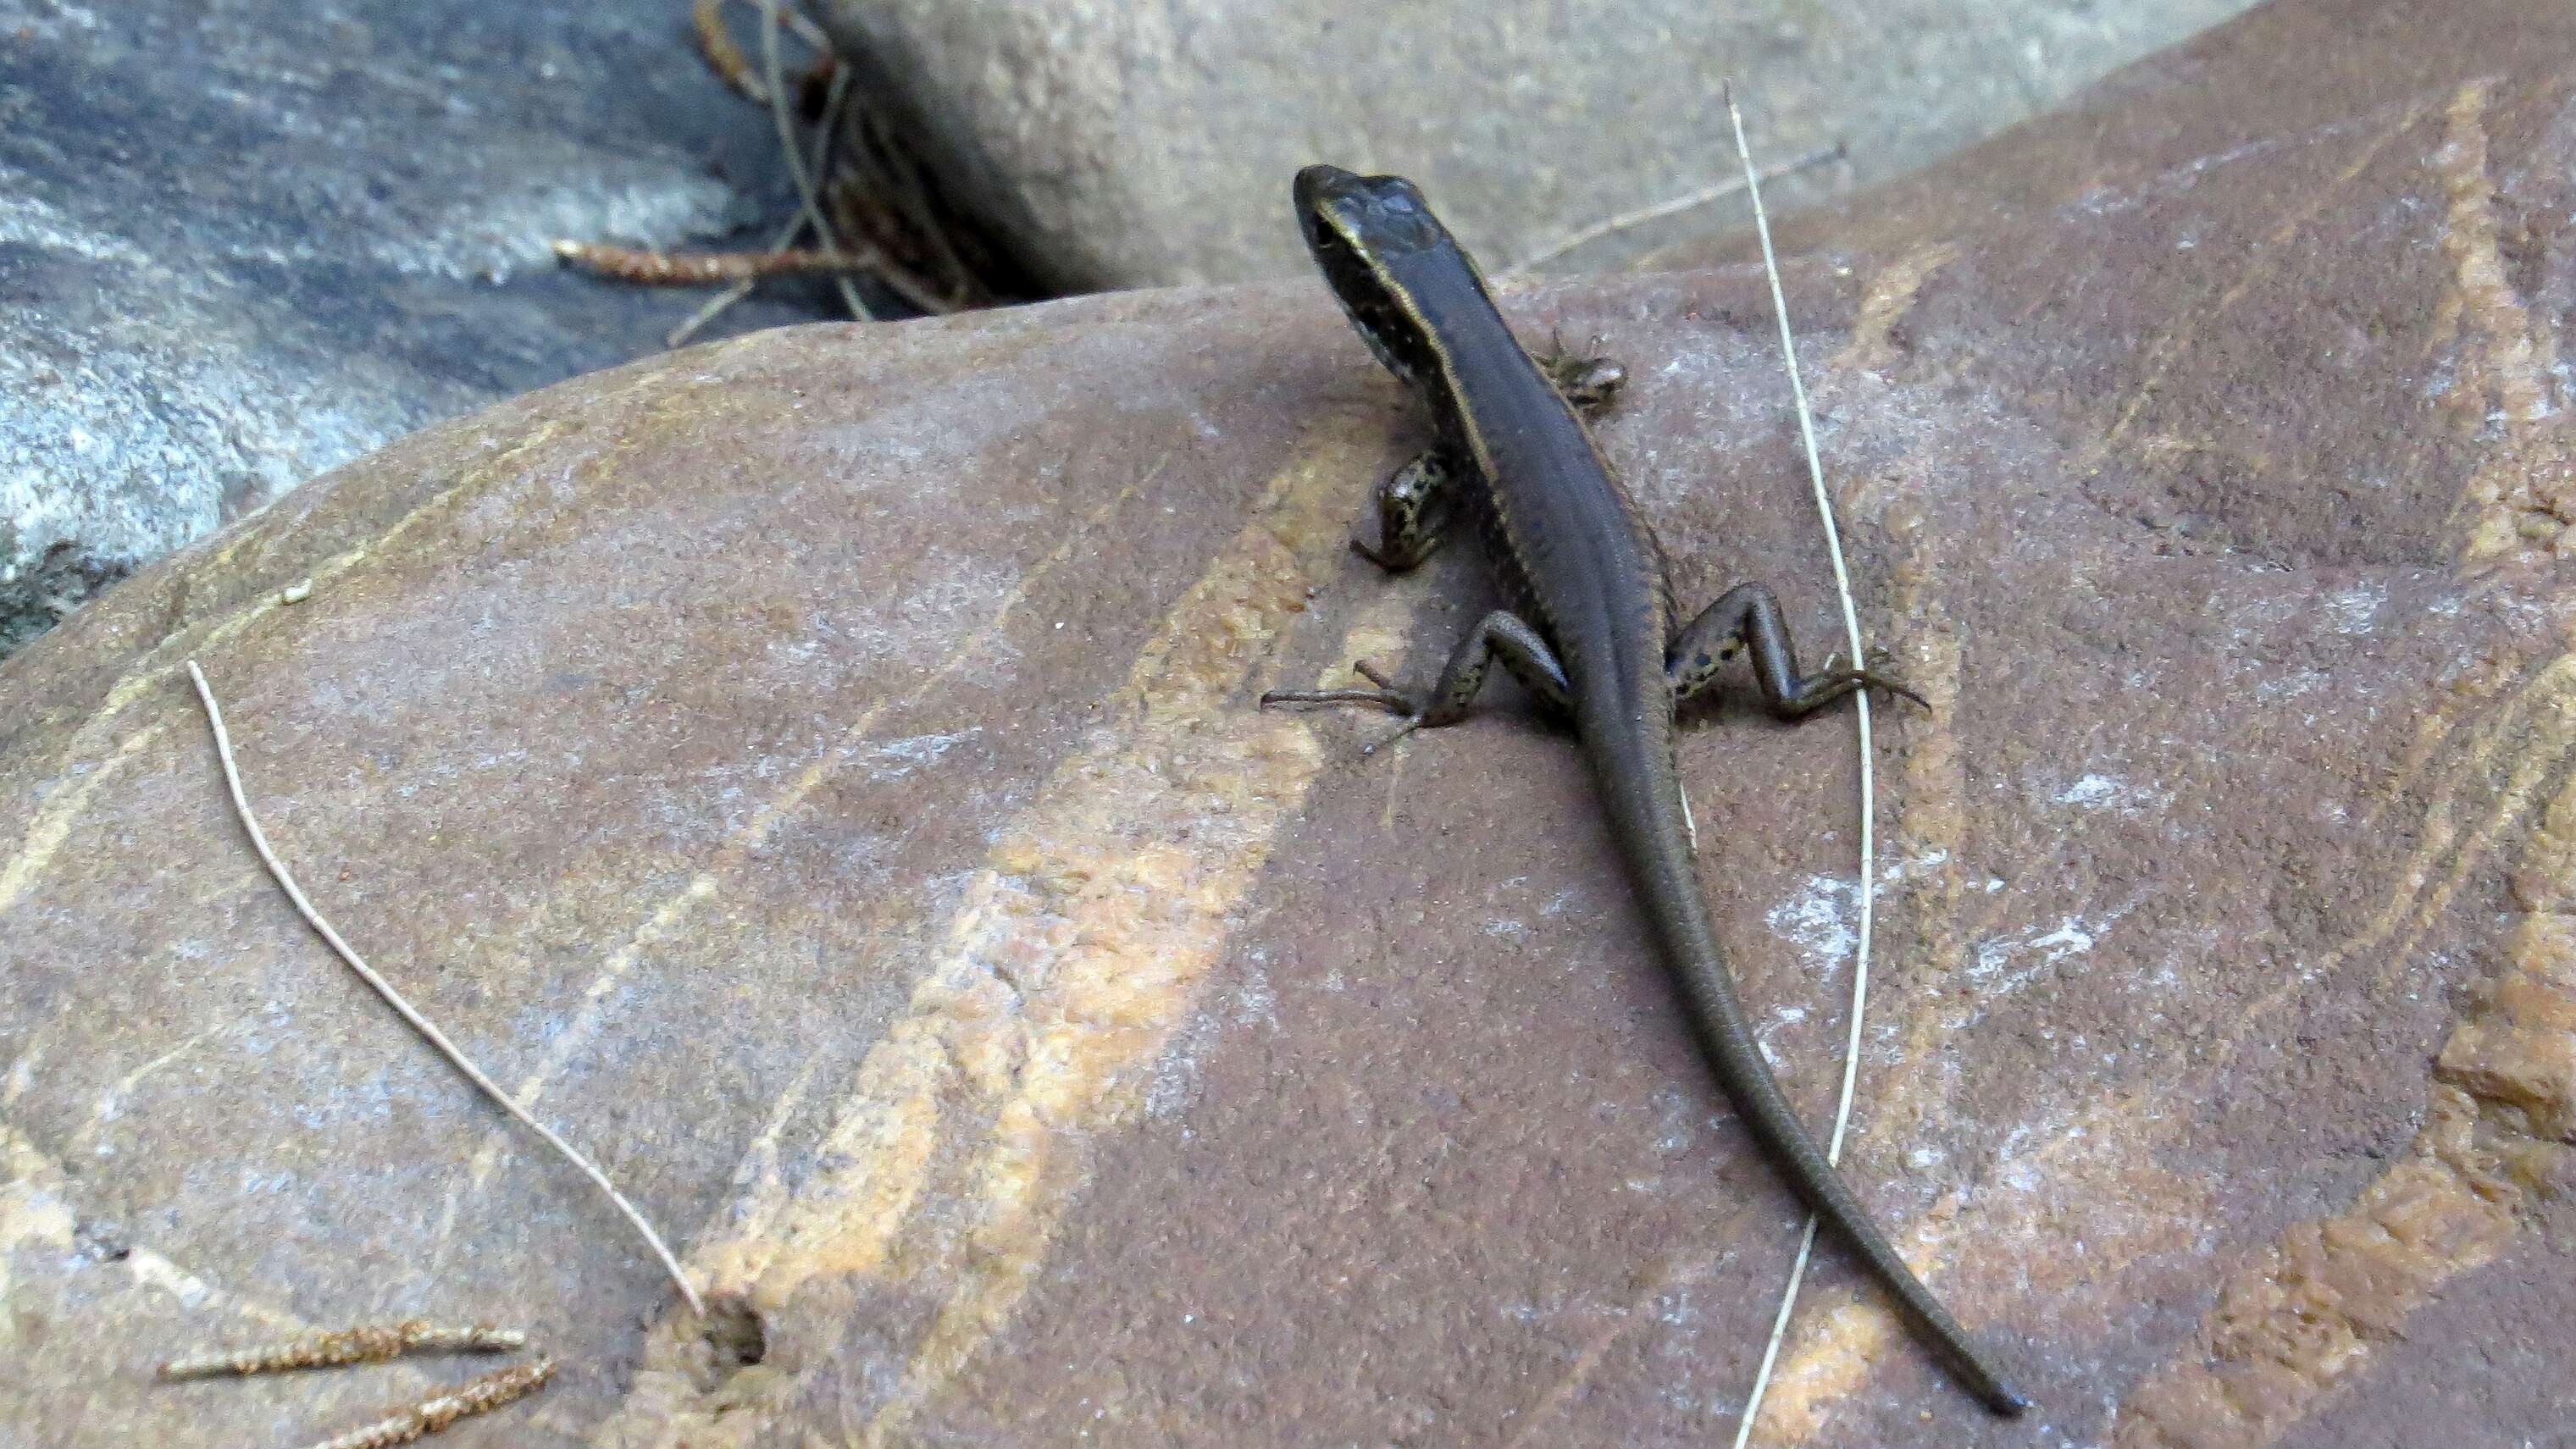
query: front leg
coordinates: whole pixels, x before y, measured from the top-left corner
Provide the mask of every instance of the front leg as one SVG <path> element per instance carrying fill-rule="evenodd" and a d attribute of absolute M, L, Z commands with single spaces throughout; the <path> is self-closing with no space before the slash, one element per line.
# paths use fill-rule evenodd
<path fill-rule="evenodd" d="M 1447 456 L 1435 450 L 1418 455 L 1381 480 L 1374 493 L 1380 528 L 1380 544 L 1374 549 L 1360 539 L 1352 539 L 1352 549 L 1390 572 L 1405 572 L 1421 564 L 1442 544 L 1447 502 L 1454 490 L 1455 466 Z"/>
<path fill-rule="evenodd" d="M 1554 387 L 1585 422 L 1597 421 L 1612 409 L 1628 378 L 1622 364 L 1600 355 L 1578 355 L 1565 347 L 1561 337 L 1552 339 L 1550 350 L 1533 358 Z"/>
<path fill-rule="evenodd" d="M 1484 684 L 1490 664 L 1497 659 L 1534 694 L 1560 709 L 1569 708 L 1570 689 L 1561 665 L 1539 632 L 1512 612 L 1498 610 L 1486 615 L 1452 652 L 1429 696 L 1418 697 L 1398 689 L 1364 663 L 1355 667 L 1379 688 L 1317 691 L 1275 691 L 1263 694 L 1260 704 L 1357 704 L 1382 708 L 1407 718 L 1401 730 L 1367 749 L 1367 754 L 1420 728 L 1437 728 L 1459 722 Z"/>
<path fill-rule="evenodd" d="M 1726 592 L 1682 629 L 1667 649 L 1667 677 L 1677 703 L 1704 691 L 1724 663 L 1749 644 L 1758 687 L 1770 712 L 1782 719 L 1796 719 L 1861 688 L 1875 685 L 1929 706 L 1922 696 L 1899 682 L 1872 670 L 1827 668 L 1815 675 L 1800 674 L 1786 622 L 1774 593 L 1762 583 L 1746 583 Z"/>

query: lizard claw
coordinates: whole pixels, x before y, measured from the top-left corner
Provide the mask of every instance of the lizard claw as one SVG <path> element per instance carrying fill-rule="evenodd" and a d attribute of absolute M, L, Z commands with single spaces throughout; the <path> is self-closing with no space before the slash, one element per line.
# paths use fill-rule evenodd
<path fill-rule="evenodd" d="M 1851 672 L 1848 676 L 1864 687 L 1874 687 L 1905 698 L 1926 711 L 1933 709 L 1931 703 L 1924 695 L 1895 678 L 1873 670 L 1864 669 Z"/>
<path fill-rule="evenodd" d="M 1396 733 L 1362 748 L 1362 756 L 1374 755 L 1382 747 L 1395 743 L 1422 726 L 1425 713 L 1420 703 L 1365 660 L 1354 663 L 1353 670 L 1376 687 L 1368 689 L 1353 688 L 1309 691 L 1271 691 L 1263 694 L 1259 702 L 1264 708 L 1276 705 L 1355 705 L 1379 708 L 1404 718 L 1405 723 Z"/>
<path fill-rule="evenodd" d="M 1390 693 L 1402 694 L 1401 688 L 1366 660 L 1354 661 L 1353 670 L 1381 689 Z"/>
<path fill-rule="evenodd" d="M 1340 689 L 1305 691 L 1268 691 L 1258 701 L 1265 708 L 1277 705 L 1360 705 L 1381 708 L 1396 715 L 1418 718 L 1422 710 L 1413 698 L 1394 686 L 1391 681 L 1365 662 L 1354 664 L 1354 670 L 1377 687 L 1372 689 Z"/>
<path fill-rule="evenodd" d="M 1409 718 L 1398 730 L 1384 738 L 1364 746 L 1360 752 L 1363 757 L 1374 756 L 1380 749 L 1396 744 L 1423 726 L 1422 716 L 1416 714 Z"/>
<path fill-rule="evenodd" d="M 1893 656 L 1883 647 L 1871 649 L 1863 668 L 1854 672 L 1854 676 L 1861 684 L 1879 688 L 1907 699 L 1927 711 L 1933 709 L 1930 701 L 1922 694 L 1883 669 Z"/>
<path fill-rule="evenodd" d="M 1857 688 L 1877 688 L 1902 697 L 1927 710 L 1933 708 L 1926 697 L 1897 678 L 1875 667 L 1889 657 L 1886 650 L 1873 648 L 1869 653 L 1870 667 L 1854 668 L 1841 668 L 1843 657 L 1839 650 L 1828 655 L 1815 679 L 1847 681 Z"/>

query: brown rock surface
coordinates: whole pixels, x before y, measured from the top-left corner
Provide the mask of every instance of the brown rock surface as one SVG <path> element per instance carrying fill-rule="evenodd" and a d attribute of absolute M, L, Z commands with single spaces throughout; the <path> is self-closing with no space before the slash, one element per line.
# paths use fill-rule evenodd
<path fill-rule="evenodd" d="M 1703 1443 L 1730 1426 L 1795 1237 L 1793 1208 L 1710 1095 L 1651 964 L 1569 748 L 1509 706 L 1372 763 L 1354 753 L 1378 722 L 1259 714 L 1259 689 L 1443 641 L 1486 596 L 1467 557 L 1389 585 L 1341 551 L 1371 482 L 1422 430 L 1314 286 L 1105 298 L 971 321 L 770 333 L 571 383 L 400 443 L 134 580 L 0 670 L 0 1418 L 29 1444 L 230 1443 L 353 1422 L 444 1365 L 158 1388 L 144 1367 L 179 1347 L 407 1315 L 524 1321 L 567 1366 L 549 1396 L 458 1444 Z M 2285 5 L 1807 238 L 1788 275 L 1873 626 L 1936 708 L 1886 719 L 1887 902 L 1852 1175 L 1944 1294 L 2030 1381 L 2037 1420 L 2000 1425 L 1946 1387 L 1832 1255 L 1801 1318 L 1764 1436 L 1811 1444 L 2512 1445 L 2563 1438 L 2576 1073 L 2576 678 L 2557 554 L 2570 452 L 2558 330 L 2576 288 L 2576 23 L 2456 6 Z M 1687 596 L 1768 576 L 1820 648 L 1826 596 L 1757 273 L 1737 266 L 1518 294 L 1525 334 L 1600 335 L 1639 379 L 1604 442 L 1662 528 Z M 1840 1038 L 1852 747 L 1843 726 L 1779 729 L 1727 710 L 1685 745 L 1711 890 L 1751 1002 L 1800 1099 L 1822 1114 Z M 766 1347 L 747 1367 L 672 1319 L 667 1289 L 606 1210 L 466 1093 L 302 932 L 237 837 L 179 663 L 194 655 L 220 688 L 269 830 L 358 944 L 619 1177 Z"/>

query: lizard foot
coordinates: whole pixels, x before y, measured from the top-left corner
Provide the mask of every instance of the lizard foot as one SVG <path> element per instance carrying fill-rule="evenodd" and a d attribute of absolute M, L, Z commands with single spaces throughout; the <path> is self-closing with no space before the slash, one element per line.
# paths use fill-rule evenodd
<path fill-rule="evenodd" d="M 1310 691 L 1272 691 L 1263 693 L 1259 702 L 1264 709 L 1275 705 L 1364 706 L 1382 709 L 1404 718 L 1405 724 L 1393 735 L 1364 747 L 1362 755 L 1369 755 L 1422 727 L 1425 710 L 1423 704 L 1365 661 L 1355 662 L 1353 670 L 1377 687 Z"/>
<path fill-rule="evenodd" d="M 1847 682 L 1855 688 L 1874 687 L 1905 698 L 1928 711 L 1933 707 L 1926 697 L 1897 678 L 1878 668 L 1889 657 L 1884 650 L 1871 649 L 1868 668 L 1840 669 L 1841 657 L 1839 651 L 1828 656 L 1820 673 L 1809 682 Z"/>
<path fill-rule="evenodd" d="M 1565 400 L 1585 419 L 1598 419 L 1612 408 L 1629 377 L 1624 366 L 1595 352 L 1577 353 L 1566 348 L 1560 335 L 1553 335 L 1549 352 L 1534 359 Z M 1590 346 L 1596 350 L 1601 344 L 1601 339 L 1595 336 Z"/>

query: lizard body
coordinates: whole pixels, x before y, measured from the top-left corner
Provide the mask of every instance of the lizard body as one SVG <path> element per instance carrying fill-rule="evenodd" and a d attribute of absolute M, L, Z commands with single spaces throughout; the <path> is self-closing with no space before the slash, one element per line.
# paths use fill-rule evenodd
<path fill-rule="evenodd" d="M 1705 1058 L 1743 1122 L 1795 1191 L 1880 1279 L 1908 1323 L 1969 1391 L 2000 1415 L 2027 1408 L 1899 1257 L 1793 1113 L 1752 1034 L 1721 953 L 1694 867 L 1691 824 L 1675 757 L 1676 706 L 1711 682 L 1723 661 L 1749 644 L 1758 686 L 1773 713 L 1791 719 L 1870 684 L 1903 689 L 1866 669 L 1800 675 L 1776 598 L 1760 583 L 1735 587 L 1686 625 L 1678 624 L 1659 546 L 1567 397 L 1503 322 L 1476 267 L 1405 179 L 1307 166 L 1293 188 L 1299 222 L 1322 273 L 1374 354 L 1431 407 L 1440 439 L 1431 460 L 1400 469 L 1378 491 L 1381 543 L 1358 549 L 1392 571 L 1419 565 L 1440 543 L 1448 503 L 1465 504 L 1486 524 L 1525 611 L 1489 613 L 1456 649 L 1428 697 L 1405 694 L 1370 672 L 1379 689 L 1266 694 L 1263 703 L 1371 703 L 1406 716 L 1404 731 L 1453 723 L 1465 713 L 1494 659 L 1572 720 L 1659 951 L 1675 978 Z"/>

